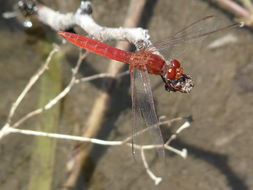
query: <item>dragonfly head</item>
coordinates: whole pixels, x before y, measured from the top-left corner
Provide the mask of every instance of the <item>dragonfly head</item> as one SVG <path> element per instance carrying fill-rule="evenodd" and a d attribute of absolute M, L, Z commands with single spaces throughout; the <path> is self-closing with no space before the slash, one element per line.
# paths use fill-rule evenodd
<path fill-rule="evenodd" d="M 179 61 L 175 59 L 173 59 L 170 61 L 170 65 L 169 65 L 167 70 L 164 75 L 161 75 L 162 78 L 165 84 L 165 89 L 170 92 L 171 91 L 175 92 L 178 91 L 184 93 L 189 93 L 193 87 L 194 85 L 192 79 L 192 77 L 183 73 L 183 69 Z"/>

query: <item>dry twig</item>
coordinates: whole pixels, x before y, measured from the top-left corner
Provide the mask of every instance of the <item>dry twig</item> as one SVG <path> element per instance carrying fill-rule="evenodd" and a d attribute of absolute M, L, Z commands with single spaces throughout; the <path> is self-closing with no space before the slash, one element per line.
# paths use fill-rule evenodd
<path fill-rule="evenodd" d="M 162 180 L 162 178 L 155 175 L 149 167 L 148 163 L 147 162 L 144 150 L 151 150 L 159 148 L 164 148 L 169 151 L 171 151 L 177 154 L 183 158 L 187 158 L 187 153 L 186 149 L 179 150 L 169 145 L 176 137 L 177 135 L 187 128 L 190 127 L 190 122 L 186 121 L 184 124 L 179 127 L 175 134 L 171 136 L 169 140 L 163 145 L 152 145 L 154 144 L 148 145 L 143 145 L 133 144 L 129 142 L 132 137 L 133 136 L 130 136 L 125 139 L 121 141 L 110 141 L 92 138 L 77 136 L 61 134 L 54 133 L 50 133 L 39 131 L 20 129 L 9 127 L 5 129 L 5 134 L 16 133 L 25 135 L 29 135 L 46 137 L 58 139 L 70 140 L 83 142 L 87 142 L 104 146 L 127 146 L 131 148 L 133 146 L 138 150 L 141 152 L 141 158 L 147 173 L 157 186 Z M 141 131 L 138 132 L 137 135 L 140 135 L 148 131 L 146 128 L 145 130 Z M 173 122 L 173 120 L 168 120 L 165 122 L 169 123 Z M 151 130 L 151 128 L 148 129 Z"/>
<path fill-rule="evenodd" d="M 215 3 L 224 9 L 230 12 L 239 18 L 237 18 L 238 22 L 239 22 L 243 23 L 248 26 L 252 28 L 253 26 L 253 5 L 251 1 L 252 0 L 241 0 L 241 2 L 243 6 L 239 5 L 239 4 L 232 0 L 210 0 L 210 1 Z"/>

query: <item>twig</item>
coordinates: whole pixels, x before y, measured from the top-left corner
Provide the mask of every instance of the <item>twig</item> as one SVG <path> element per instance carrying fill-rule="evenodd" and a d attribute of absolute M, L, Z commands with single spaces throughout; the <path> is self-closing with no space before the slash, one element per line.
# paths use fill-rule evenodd
<path fill-rule="evenodd" d="M 19 127 L 22 123 L 36 115 L 40 114 L 45 111 L 50 109 L 58 102 L 64 97 L 66 96 L 73 86 L 75 84 L 77 84 L 81 82 L 85 82 L 105 77 L 110 77 L 113 76 L 107 73 L 106 73 L 95 75 L 89 77 L 85 77 L 80 79 L 76 79 L 76 75 L 82 61 L 85 57 L 88 54 L 80 54 L 78 62 L 76 66 L 72 71 L 72 77 L 70 81 L 68 86 L 54 98 L 51 100 L 43 107 L 33 111 L 27 114 L 10 126 L 11 120 L 18 106 L 34 84 L 35 84 L 42 74 L 46 71 L 54 53 L 60 50 L 58 48 L 56 45 L 55 47 L 50 53 L 46 61 L 31 78 L 26 86 L 15 102 L 13 103 L 9 113 L 7 121 L 0 131 L 0 139 L 7 135 L 11 132 L 13 132 L 14 131 L 9 129 L 11 128 L 15 128 Z M 126 72 L 119 73 L 118 77 L 124 76 L 124 75 L 128 74 L 128 71 Z"/>
<path fill-rule="evenodd" d="M 177 135 L 183 131 L 184 130 L 190 127 L 190 122 L 188 121 L 186 121 L 176 132 L 175 134 Z"/>
<path fill-rule="evenodd" d="M 167 124 L 167 125 L 171 125 L 173 122 L 183 120 L 183 118 L 181 117 L 177 117 L 179 118 L 176 118 L 164 121 L 161 121 L 161 119 L 158 120 L 160 120 L 158 124 L 159 126 Z M 152 127 L 148 128 L 146 128 L 138 132 L 136 132 L 134 136 L 136 137 L 143 134 L 144 133 L 149 130 L 151 130 Z M 126 142 L 128 142 L 132 140 L 133 136 L 130 136 L 126 138 L 125 141 Z"/>
<path fill-rule="evenodd" d="M 244 6 L 251 14 L 252 16 L 253 12 L 253 4 L 251 0 L 241 0 L 241 1 Z"/>
<path fill-rule="evenodd" d="M 98 139 L 92 138 L 88 138 L 79 136 L 67 135 L 63 134 L 51 133 L 44 132 L 31 130 L 20 129 L 9 127 L 4 130 L 5 134 L 16 133 L 27 135 L 37 136 L 41 136 L 58 139 L 72 140 L 74 141 L 89 142 L 95 144 L 97 144 L 107 146 L 115 146 L 122 145 L 122 141 L 106 141 Z"/>
<path fill-rule="evenodd" d="M 145 150 L 141 149 L 141 155 L 144 166 L 144 169 L 145 167 L 147 173 L 150 177 L 155 183 L 155 185 L 159 185 L 159 184 L 162 180 L 162 178 L 160 177 L 155 176 L 154 174 L 150 169 L 145 156 L 144 151 Z"/>
<path fill-rule="evenodd" d="M 155 183 L 157 185 L 162 181 L 162 177 L 157 177 L 150 169 L 145 156 L 144 150 L 150 150 L 160 148 L 164 148 L 177 154 L 184 158 L 186 158 L 187 154 L 187 150 L 185 148 L 181 151 L 175 148 L 170 146 L 169 143 L 171 140 L 166 142 L 166 144 L 162 145 L 140 145 L 136 144 L 126 143 L 126 139 L 121 141 L 112 141 L 104 140 L 93 138 L 77 136 L 61 134 L 53 133 L 49 133 L 40 131 L 36 131 L 23 129 L 19 129 L 11 127 L 6 125 L 1 131 L 5 135 L 13 133 L 17 133 L 25 135 L 29 135 L 46 137 L 58 139 L 71 140 L 83 142 L 87 142 L 104 146 L 120 146 L 125 145 L 131 148 L 132 148 L 133 145 L 137 151 L 138 150 L 141 152 L 141 156 L 144 167 L 147 173 L 150 177 Z M 187 120 L 183 125 L 180 126 L 176 132 L 177 135 L 190 126 L 190 124 Z M 145 129 L 137 133 L 142 134 L 148 131 L 148 130 L 145 130 Z M 174 134 L 170 139 L 175 139 L 176 135 Z"/>
<path fill-rule="evenodd" d="M 241 0 L 244 5 L 244 7 L 241 6 L 234 1 L 230 0 L 210 0 L 210 1 L 215 3 L 221 7 L 234 14 L 238 17 L 240 18 L 236 19 L 240 22 L 242 22 L 246 25 L 250 27 L 252 27 L 253 25 L 253 11 L 252 13 L 253 8 L 252 3 L 251 4 L 250 0 Z"/>
<path fill-rule="evenodd" d="M 66 30 L 75 26 L 79 26 L 90 35 L 94 36 L 94 37 L 100 41 L 117 40 L 126 40 L 136 45 L 140 39 L 148 43 L 146 44 L 152 43 L 148 40 L 149 36 L 146 29 L 138 28 L 113 28 L 109 27 L 101 26 L 96 23 L 91 16 L 92 9 L 90 1 L 81 1 L 80 6 L 75 13 L 65 13 L 67 14 L 60 13 L 50 8 L 43 5 L 37 6 L 38 19 L 45 24 L 49 25 L 52 28 L 57 31 Z"/>
<path fill-rule="evenodd" d="M 14 123 L 14 125 L 10 126 L 11 124 L 12 117 L 13 117 L 19 105 L 30 90 L 33 86 L 47 69 L 48 69 L 49 64 L 54 54 L 58 51 L 59 51 L 59 47 L 56 45 L 54 45 L 45 62 L 31 78 L 21 93 L 18 97 L 16 101 L 12 104 L 7 120 L 5 124 L 0 131 L 0 139 L 2 139 L 2 138 L 10 133 L 10 128 L 14 128 L 17 127 L 23 122 L 29 118 L 33 115 L 37 115 L 36 114 L 38 111 L 35 110 L 33 114 L 28 114 L 24 117 L 19 120 L 18 122 Z"/>
<path fill-rule="evenodd" d="M 152 145 L 154 144 L 146 145 L 142 145 L 127 143 L 126 141 L 129 137 L 121 141 L 113 141 L 103 140 L 79 136 L 68 135 L 55 133 L 51 133 L 39 131 L 30 130 L 13 128 L 8 125 L 5 125 L 1 131 L 5 134 L 16 133 L 27 135 L 40 136 L 42 136 L 52 138 L 70 140 L 76 141 L 89 142 L 95 144 L 109 146 L 114 146 L 125 145 L 130 147 L 134 146 L 137 149 L 141 150 L 141 149 L 145 150 L 149 150 L 157 148 L 164 148 L 162 144 Z M 164 147 L 168 150 L 171 150 L 177 154 L 181 156 L 182 156 L 178 151 L 174 151 L 175 149 L 171 147 L 170 147 L 168 142 L 166 142 L 166 147 Z M 146 132 L 152 128 L 147 129 L 143 129 L 143 130 L 137 133 L 142 134 Z M 185 124 L 183 124 L 179 129 L 177 134 L 178 134 L 183 130 L 179 130 L 183 127 L 185 130 Z M 188 122 L 186 122 L 187 124 L 188 126 Z M 172 138 L 175 139 L 175 137 Z"/>
<path fill-rule="evenodd" d="M 181 126 L 178 130 L 177 130 L 175 134 L 174 134 L 169 138 L 165 144 L 167 144 L 167 145 L 171 143 L 171 141 L 173 141 L 177 136 L 180 132 L 189 127 L 190 127 L 190 123 L 191 122 L 187 121 L 182 125 Z"/>
<path fill-rule="evenodd" d="M 64 97 L 66 96 L 75 83 L 76 77 L 76 75 L 81 64 L 83 59 L 85 58 L 87 54 L 82 54 L 84 55 L 80 55 L 76 65 L 72 71 L 72 77 L 69 83 L 62 92 L 59 93 L 56 97 L 51 100 L 44 106 L 43 107 L 33 111 L 29 113 L 13 124 L 12 127 L 14 127 L 14 128 L 20 125 L 25 121 L 30 118 L 43 112 L 51 108 L 57 103 Z"/>
<path fill-rule="evenodd" d="M 40 77 L 48 68 L 48 66 L 54 54 L 58 51 L 59 51 L 59 47 L 55 45 L 54 46 L 54 47 L 49 54 L 45 63 L 39 69 L 31 78 L 28 83 L 25 87 L 21 93 L 18 97 L 17 99 L 13 104 L 11 108 L 7 119 L 7 123 L 10 123 L 13 116 L 14 115 L 17 108 L 23 99 L 32 87 L 37 81 Z"/>
<path fill-rule="evenodd" d="M 126 75 L 129 74 L 129 71 L 125 71 L 125 72 L 120 73 L 115 76 L 115 75 L 108 73 L 102 73 L 90 76 L 91 77 L 85 77 L 80 79 L 76 79 L 75 82 L 77 84 L 81 82 L 85 82 L 90 81 L 95 79 L 104 78 L 108 77 L 115 78 L 121 77 Z"/>
<path fill-rule="evenodd" d="M 235 2 L 231 0 L 212 0 L 215 2 L 224 8 L 225 8 L 230 11 L 234 13 L 237 16 L 241 17 L 250 18 L 250 13 L 245 9 Z"/>

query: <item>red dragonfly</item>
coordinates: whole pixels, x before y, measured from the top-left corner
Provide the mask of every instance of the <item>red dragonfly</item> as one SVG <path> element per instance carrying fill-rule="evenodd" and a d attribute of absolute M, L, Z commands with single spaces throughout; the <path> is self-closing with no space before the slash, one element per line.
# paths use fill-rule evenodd
<path fill-rule="evenodd" d="M 208 31 L 201 30 L 198 26 L 208 24 L 209 20 L 213 19 L 213 16 L 207 16 L 189 25 L 170 38 L 158 44 L 158 46 L 154 46 L 139 50 L 135 52 L 130 52 L 115 48 L 93 39 L 73 33 L 59 31 L 59 34 L 72 43 L 91 52 L 118 61 L 130 64 L 131 90 L 132 99 L 133 125 L 133 140 L 140 120 L 144 121 L 146 127 L 151 131 L 151 135 L 153 140 L 153 144 L 158 144 L 163 145 L 162 135 L 159 126 L 159 122 L 156 113 L 149 78 L 148 74 L 160 75 L 165 85 L 165 90 L 175 92 L 189 93 L 193 87 L 192 77 L 184 73 L 184 71 L 179 61 L 175 59 L 165 60 L 164 57 L 157 53 L 157 51 L 165 48 L 174 46 L 180 43 L 190 41 L 190 40 L 203 38 L 213 33 L 239 25 L 235 24 L 221 28 Z"/>

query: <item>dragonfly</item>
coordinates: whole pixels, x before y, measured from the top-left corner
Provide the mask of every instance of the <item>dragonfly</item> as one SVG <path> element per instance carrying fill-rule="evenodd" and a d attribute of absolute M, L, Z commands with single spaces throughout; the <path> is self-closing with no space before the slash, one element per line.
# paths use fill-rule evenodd
<path fill-rule="evenodd" d="M 190 93 L 194 85 L 192 78 L 190 75 L 184 73 L 184 70 L 180 62 L 176 59 L 170 59 L 166 60 L 158 51 L 175 46 L 181 43 L 187 42 L 192 40 L 204 38 L 214 33 L 237 26 L 239 24 L 234 24 L 223 27 L 217 29 L 213 29 L 208 31 L 204 31 L 198 27 L 207 24 L 215 16 L 207 16 L 192 23 L 165 40 L 149 47 L 132 52 L 127 51 L 116 48 L 91 38 L 73 33 L 61 31 L 57 33 L 75 45 L 94 53 L 110 59 L 129 64 L 131 84 L 132 114 L 133 115 L 132 144 L 132 148 L 135 143 L 137 129 L 141 122 L 145 129 L 149 129 L 152 140 L 152 144 L 159 145 L 163 145 L 164 143 L 159 124 L 159 120 L 156 113 L 155 106 L 150 83 L 149 74 L 160 76 L 164 84 L 166 91 L 173 92 Z M 159 154 L 164 154 L 164 150 L 162 149 Z M 135 150 L 133 147 L 133 154 L 135 154 Z"/>

